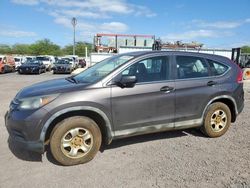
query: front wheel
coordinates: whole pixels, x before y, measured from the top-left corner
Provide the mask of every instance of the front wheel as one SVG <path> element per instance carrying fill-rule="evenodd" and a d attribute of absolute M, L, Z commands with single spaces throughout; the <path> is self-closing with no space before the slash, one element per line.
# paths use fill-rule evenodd
<path fill-rule="evenodd" d="M 222 136 L 227 131 L 231 124 L 231 112 L 228 106 L 223 103 L 219 102 L 215 102 L 217 103 L 212 103 L 208 108 L 205 115 L 204 124 L 201 130 L 206 135 L 213 138 Z"/>
<path fill-rule="evenodd" d="M 87 117 L 79 116 L 73 116 L 75 117 L 66 118 L 61 122 L 56 125 L 52 132 L 50 140 L 50 146 L 51 152 L 53 156 L 60 164 L 68 166 L 73 165 L 85 163 L 93 159 L 97 152 L 98 152 L 101 145 L 102 137 L 101 132 L 97 124 L 91 119 Z"/>

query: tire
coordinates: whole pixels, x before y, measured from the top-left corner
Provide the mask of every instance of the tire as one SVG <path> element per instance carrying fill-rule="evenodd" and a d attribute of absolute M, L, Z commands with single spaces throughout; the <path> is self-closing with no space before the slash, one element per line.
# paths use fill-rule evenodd
<path fill-rule="evenodd" d="M 215 102 L 210 105 L 207 110 L 206 113 L 203 126 L 201 129 L 202 132 L 209 137 L 213 138 L 222 136 L 223 135 L 224 135 L 230 126 L 231 124 L 231 112 L 228 106 L 223 103 L 219 102 Z"/>
<path fill-rule="evenodd" d="M 49 72 L 51 71 L 51 66 L 50 66 L 45 70 Z"/>
<path fill-rule="evenodd" d="M 50 148 L 52 155 L 55 159 L 57 161 L 61 164 L 67 166 L 82 164 L 92 160 L 99 150 L 101 145 L 102 137 L 101 132 L 97 124 L 91 119 L 87 117 L 81 116 L 70 117 L 65 119 L 57 124 L 53 130 L 50 139 Z"/>
<path fill-rule="evenodd" d="M 1 74 L 4 74 L 5 73 L 5 69 L 6 68 L 2 67 L 1 72 Z"/>

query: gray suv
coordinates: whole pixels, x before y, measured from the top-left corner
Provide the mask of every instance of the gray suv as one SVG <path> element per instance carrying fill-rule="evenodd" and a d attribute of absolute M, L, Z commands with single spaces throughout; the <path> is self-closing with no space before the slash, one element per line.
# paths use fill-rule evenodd
<path fill-rule="evenodd" d="M 77 75 L 65 78 L 42 82 L 22 89 L 11 102 L 9 111 L 5 115 L 6 126 L 12 140 L 16 141 L 27 149 L 43 153 L 46 145 L 50 145 L 50 150 L 54 158 L 63 165 L 73 165 L 87 162 L 94 158 L 102 143 L 110 144 L 112 140 L 142 134 L 199 127 L 203 133 L 209 137 L 219 137 L 227 131 L 231 123 L 236 121 L 237 115 L 242 111 L 244 104 L 244 96 L 241 69 L 229 59 L 224 57 L 200 53 L 151 51 L 152 52 L 138 52 L 116 55 L 97 64 Z"/>

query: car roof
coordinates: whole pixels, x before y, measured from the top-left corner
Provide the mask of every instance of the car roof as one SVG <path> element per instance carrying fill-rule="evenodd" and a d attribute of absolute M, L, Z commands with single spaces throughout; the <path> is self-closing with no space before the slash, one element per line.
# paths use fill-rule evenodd
<path fill-rule="evenodd" d="M 229 58 L 223 56 L 211 54 L 202 53 L 198 52 L 194 52 L 180 51 L 138 51 L 134 52 L 130 52 L 121 54 L 119 55 L 129 55 L 133 56 L 138 57 L 146 55 L 161 54 L 172 55 L 176 55 L 193 56 L 200 57 L 204 58 L 218 60 L 216 61 L 228 62 Z"/>

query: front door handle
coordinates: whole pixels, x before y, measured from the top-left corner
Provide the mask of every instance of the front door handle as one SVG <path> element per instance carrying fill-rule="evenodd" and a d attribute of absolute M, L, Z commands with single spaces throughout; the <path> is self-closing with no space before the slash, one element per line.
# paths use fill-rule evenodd
<path fill-rule="evenodd" d="M 207 84 L 207 86 L 213 86 L 217 84 L 217 82 L 213 81 L 209 81 Z"/>
<path fill-rule="evenodd" d="M 168 93 L 174 90 L 174 87 L 164 86 L 160 89 L 160 91 L 164 91 L 164 92 Z"/>

